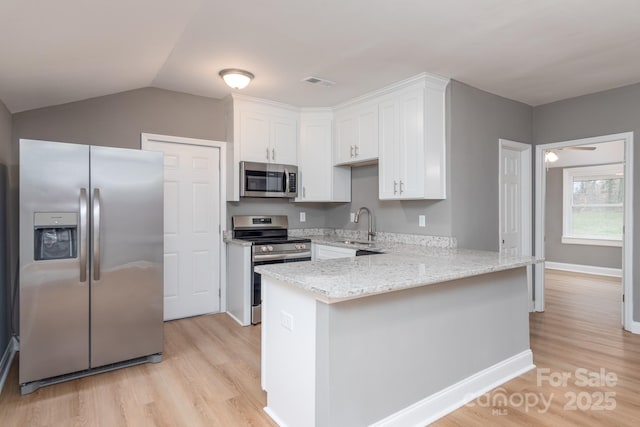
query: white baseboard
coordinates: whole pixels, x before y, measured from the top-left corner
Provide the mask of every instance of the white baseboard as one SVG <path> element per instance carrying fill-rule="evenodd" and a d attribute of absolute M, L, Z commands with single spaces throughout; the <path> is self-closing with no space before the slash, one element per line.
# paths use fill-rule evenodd
<path fill-rule="evenodd" d="M 622 278 L 622 269 L 601 267 L 585 265 L 564 263 L 545 261 L 545 268 L 579 273 L 598 275 L 604 276 Z"/>
<path fill-rule="evenodd" d="M 527 350 L 496 364 L 475 374 L 420 401 L 373 424 L 376 427 L 413 426 L 424 426 L 433 422 L 461 407 L 472 400 L 510 380 L 535 368 L 531 350 Z"/>
<path fill-rule="evenodd" d="M 224 312 L 233 319 L 241 326 L 250 326 L 251 324 L 250 322 L 247 324 L 244 323 L 229 311 Z"/>
<path fill-rule="evenodd" d="M 263 409 L 276 424 L 280 427 L 287 427 L 287 425 L 268 407 L 264 407 Z"/>
<path fill-rule="evenodd" d="M 0 360 L 0 394 L 1 394 L 4 384 L 12 364 L 12 362 L 18 350 L 18 343 L 16 337 L 11 337 L 2 357 Z"/>
<path fill-rule="evenodd" d="M 640 334 L 640 322 L 634 321 L 630 321 L 632 322 L 627 322 L 624 328 L 626 330 L 632 333 L 636 334 Z"/>

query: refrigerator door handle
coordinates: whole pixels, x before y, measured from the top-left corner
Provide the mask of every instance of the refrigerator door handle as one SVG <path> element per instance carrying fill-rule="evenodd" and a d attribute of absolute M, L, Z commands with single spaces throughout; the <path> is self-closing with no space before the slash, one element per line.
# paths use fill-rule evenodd
<path fill-rule="evenodd" d="M 101 208 L 100 203 L 100 189 L 96 188 L 93 193 L 93 216 L 92 220 L 93 228 L 93 280 L 100 280 L 100 212 Z"/>
<path fill-rule="evenodd" d="M 87 192 L 86 188 L 81 188 L 80 191 L 79 207 L 80 223 L 80 237 L 79 241 L 80 259 L 80 282 L 87 282 L 87 217 L 88 213 L 87 208 Z"/>

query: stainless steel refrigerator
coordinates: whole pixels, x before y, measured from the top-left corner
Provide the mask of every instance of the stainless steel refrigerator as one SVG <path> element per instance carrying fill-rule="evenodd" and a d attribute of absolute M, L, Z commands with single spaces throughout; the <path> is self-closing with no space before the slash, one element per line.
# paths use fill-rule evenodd
<path fill-rule="evenodd" d="M 20 343 L 19 380 L 23 395 L 41 386 L 137 363 L 160 361 L 163 347 L 163 155 L 157 152 L 30 140 L 20 140 Z"/>

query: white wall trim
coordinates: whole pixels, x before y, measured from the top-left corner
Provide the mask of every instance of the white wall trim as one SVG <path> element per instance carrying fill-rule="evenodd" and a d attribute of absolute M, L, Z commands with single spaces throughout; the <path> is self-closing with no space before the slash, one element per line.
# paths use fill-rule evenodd
<path fill-rule="evenodd" d="M 566 244 L 572 244 L 583 245 L 596 246 L 623 247 L 622 239 L 605 239 L 597 237 L 590 237 L 592 238 L 573 236 L 567 236 L 563 235 L 561 238 L 561 243 Z"/>
<path fill-rule="evenodd" d="M 2 391 L 5 381 L 7 377 L 13 361 L 19 347 L 18 342 L 15 336 L 11 337 L 0 361 L 0 395 Z"/>
<path fill-rule="evenodd" d="M 563 263 L 547 261 L 544 264 L 546 269 L 565 271 L 578 273 L 589 274 L 604 276 L 622 278 L 622 269 L 618 268 L 611 268 L 594 266 L 577 264 Z"/>
<path fill-rule="evenodd" d="M 424 399 L 371 425 L 377 427 L 406 426 L 423 426 L 431 423 L 441 418 L 480 396 L 512 379 L 525 373 L 535 368 L 531 350 L 526 350 L 475 374 Z"/>
<path fill-rule="evenodd" d="M 227 289 L 226 268 L 226 245 L 223 238 L 226 231 L 227 223 L 227 185 L 226 181 L 227 177 L 227 143 L 223 141 L 218 141 L 181 137 L 155 134 L 145 133 L 141 133 L 141 149 L 147 149 L 149 142 L 167 142 L 179 144 L 194 145 L 216 148 L 220 148 L 220 219 L 221 223 L 220 236 L 220 312 L 226 312 Z"/>
<path fill-rule="evenodd" d="M 546 174 L 544 156 L 546 150 L 574 146 L 586 145 L 606 142 L 624 140 L 625 152 L 624 172 L 625 186 L 624 216 L 625 220 L 623 243 L 623 270 L 622 274 L 624 298 L 622 323 L 624 328 L 631 332 L 640 333 L 640 323 L 633 320 L 633 195 L 633 185 L 634 167 L 633 148 L 634 132 L 621 133 L 546 144 L 536 145 L 536 159 L 535 234 L 535 254 L 537 258 L 544 259 L 545 253 L 544 243 L 545 225 L 545 218 Z M 536 311 L 544 311 L 544 263 L 537 263 L 535 269 L 535 307 Z"/>
<path fill-rule="evenodd" d="M 521 175 L 520 189 L 521 187 L 521 254 L 527 256 L 532 255 L 532 210 L 530 205 L 531 201 L 532 185 L 533 181 L 531 163 L 532 165 L 532 145 L 504 139 L 499 139 L 499 184 L 498 188 L 502 189 L 502 163 L 503 149 L 508 149 L 515 150 L 520 152 Z M 527 267 L 527 284 L 529 299 L 529 311 L 534 311 L 534 301 L 533 280 L 532 269 L 535 267 L 531 265 Z M 498 217 L 499 225 L 498 246 L 501 250 L 501 243 L 502 217 L 499 213 Z M 499 191 L 499 209 L 502 210 L 502 191 Z"/>

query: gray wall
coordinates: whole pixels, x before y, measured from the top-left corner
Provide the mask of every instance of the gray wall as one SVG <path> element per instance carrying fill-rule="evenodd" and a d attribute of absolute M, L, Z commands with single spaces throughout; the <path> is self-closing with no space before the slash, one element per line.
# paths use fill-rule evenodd
<path fill-rule="evenodd" d="M 534 144 L 542 144 L 576 139 L 631 131 L 635 132 L 636 139 L 640 137 L 640 83 L 624 87 L 561 101 L 541 106 L 535 107 L 533 115 L 534 131 Z M 640 211 L 640 176 L 637 172 L 640 162 L 640 150 L 634 149 L 634 162 L 636 166 L 634 172 L 634 193 L 633 207 L 635 214 L 633 220 L 634 234 L 633 238 L 636 251 L 640 248 L 640 215 L 636 214 Z M 640 266 L 640 257 L 635 256 L 633 263 L 634 275 L 633 279 L 634 297 L 634 321 L 640 321 Z"/>
<path fill-rule="evenodd" d="M 458 238 L 458 247 L 499 251 L 499 194 L 498 181 L 499 159 L 499 138 L 525 143 L 532 143 L 532 107 L 515 101 L 500 97 L 458 82 L 453 82 L 451 98 L 451 171 L 452 235 Z"/>
<path fill-rule="evenodd" d="M 228 229 L 231 229 L 231 215 L 288 215 L 289 228 L 320 228 L 329 227 L 328 215 L 334 204 L 320 203 L 295 203 L 289 200 L 279 199 L 244 198 L 239 202 L 227 202 Z M 303 223 L 299 222 L 300 212 L 305 212 L 307 220 Z"/>
<path fill-rule="evenodd" d="M 352 202 L 336 205 L 328 213 L 328 227 L 367 230 L 366 215 L 360 224 L 350 223 L 350 212 L 356 212 L 360 207 L 365 206 L 373 210 L 376 223 L 376 230 L 390 232 L 450 236 L 451 228 L 449 211 L 448 207 L 450 203 L 446 201 L 425 200 L 421 201 L 382 201 L 378 199 L 378 165 L 352 168 Z M 426 216 L 426 227 L 418 227 L 418 217 L 421 213 Z"/>
<path fill-rule="evenodd" d="M 11 137 L 11 115 L 0 99 L 0 359 L 5 352 L 11 335 L 9 314 L 10 310 L 11 292 L 10 286 L 11 280 L 10 272 L 8 268 L 8 250 L 10 249 L 8 235 L 9 228 L 7 220 L 8 214 L 7 204 L 10 198 L 9 189 L 9 166 L 12 162 Z"/>
<path fill-rule="evenodd" d="M 143 132 L 223 141 L 225 137 L 224 108 L 221 101 L 214 99 L 153 88 L 144 88 L 126 92 L 50 107 L 18 113 L 13 116 L 13 141 L 17 144 L 20 138 L 42 139 L 47 140 L 127 148 L 140 148 L 140 134 Z"/>
<path fill-rule="evenodd" d="M 613 247 L 586 245 L 565 244 L 561 242 L 563 222 L 563 168 L 550 168 L 546 176 L 545 233 L 545 257 L 546 261 L 612 268 L 622 268 L 622 249 L 618 247 Z"/>

